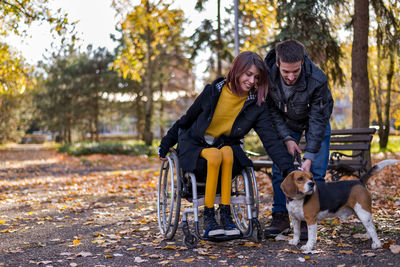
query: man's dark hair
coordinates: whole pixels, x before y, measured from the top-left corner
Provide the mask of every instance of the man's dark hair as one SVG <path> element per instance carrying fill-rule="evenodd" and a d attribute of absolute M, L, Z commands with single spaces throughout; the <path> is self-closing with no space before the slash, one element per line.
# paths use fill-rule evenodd
<path fill-rule="evenodd" d="M 304 59 L 305 53 L 305 49 L 304 45 L 300 42 L 296 40 L 290 39 L 291 40 L 286 40 L 281 42 L 276 45 L 276 61 L 279 66 L 279 62 L 292 63 L 305 60 Z"/>

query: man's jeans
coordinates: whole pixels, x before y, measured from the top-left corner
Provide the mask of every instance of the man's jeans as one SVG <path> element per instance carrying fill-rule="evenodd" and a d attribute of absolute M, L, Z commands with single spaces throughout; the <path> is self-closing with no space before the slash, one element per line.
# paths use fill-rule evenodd
<path fill-rule="evenodd" d="M 312 163 L 310 170 L 313 174 L 316 181 L 325 181 L 325 177 L 328 165 L 329 157 L 329 148 L 330 144 L 331 128 L 329 122 L 323 139 L 321 145 L 321 147 L 315 158 L 315 159 Z M 287 212 L 286 205 L 286 198 L 280 187 L 280 186 L 284 179 L 281 175 L 281 173 L 276 164 L 274 162 L 272 169 L 272 182 L 274 195 L 273 198 L 273 205 L 272 212 Z M 299 143 L 302 133 L 292 132 L 291 136 L 297 140 L 297 143 Z M 308 132 L 306 131 L 305 135 L 307 141 Z"/>

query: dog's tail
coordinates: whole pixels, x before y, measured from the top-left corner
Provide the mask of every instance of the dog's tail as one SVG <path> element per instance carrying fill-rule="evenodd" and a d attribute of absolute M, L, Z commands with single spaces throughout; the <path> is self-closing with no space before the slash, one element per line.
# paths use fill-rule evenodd
<path fill-rule="evenodd" d="M 390 159 L 386 159 L 388 160 L 384 160 L 375 165 L 365 174 L 360 178 L 360 181 L 364 184 L 366 184 L 367 183 L 369 178 L 374 175 L 380 172 L 384 167 L 395 164 L 398 162 L 400 162 L 400 160 Z"/>

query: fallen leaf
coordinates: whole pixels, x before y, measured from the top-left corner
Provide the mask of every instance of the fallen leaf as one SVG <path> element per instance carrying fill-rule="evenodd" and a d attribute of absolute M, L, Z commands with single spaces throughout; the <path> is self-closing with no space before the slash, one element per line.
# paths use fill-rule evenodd
<path fill-rule="evenodd" d="M 349 250 L 340 250 L 339 252 L 343 254 L 348 254 L 346 255 L 353 254 L 353 251 Z"/>
<path fill-rule="evenodd" d="M 190 258 L 181 260 L 183 262 L 192 262 L 196 259 L 192 258 Z"/>
<path fill-rule="evenodd" d="M 389 248 L 392 253 L 395 254 L 399 254 L 400 252 L 400 245 L 391 244 Z"/>
<path fill-rule="evenodd" d="M 93 255 L 93 254 L 89 252 L 85 252 L 83 251 L 79 253 L 75 256 L 82 257 L 88 257 Z"/>
<path fill-rule="evenodd" d="M 159 258 L 162 256 L 158 254 L 152 254 L 147 257 L 152 258 Z"/>
<path fill-rule="evenodd" d="M 302 257 L 298 257 L 298 260 L 301 262 L 305 262 L 305 259 Z"/>
<path fill-rule="evenodd" d="M 364 253 L 360 255 L 363 256 L 370 257 L 374 257 L 377 255 L 375 253 L 369 252 L 368 253 Z"/>
<path fill-rule="evenodd" d="M 168 245 L 162 248 L 164 249 L 175 250 L 176 248 L 176 246 L 174 245 Z"/>
<path fill-rule="evenodd" d="M 79 239 L 74 239 L 73 242 L 74 247 L 75 246 L 79 246 L 81 243 Z"/>
<path fill-rule="evenodd" d="M 261 246 L 261 244 L 252 242 L 247 242 L 243 244 L 243 246 L 248 247 L 257 247 Z"/>
<path fill-rule="evenodd" d="M 382 248 L 389 248 L 393 243 L 394 245 L 394 240 L 389 240 L 391 241 L 385 242 L 382 246 Z"/>
<path fill-rule="evenodd" d="M 147 260 L 143 259 L 140 257 L 135 257 L 134 262 L 139 263 L 147 262 Z"/>

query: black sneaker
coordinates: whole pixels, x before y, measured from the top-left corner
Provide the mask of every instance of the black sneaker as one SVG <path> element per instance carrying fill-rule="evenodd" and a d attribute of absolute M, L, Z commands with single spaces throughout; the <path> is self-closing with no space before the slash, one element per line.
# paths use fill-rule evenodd
<path fill-rule="evenodd" d="M 289 217 L 287 212 L 276 212 L 272 213 L 272 221 L 270 225 L 266 228 L 264 232 L 265 238 L 273 238 L 277 236 L 278 234 L 283 233 L 288 233 L 290 230 L 290 226 Z"/>
<path fill-rule="evenodd" d="M 226 234 L 225 233 L 224 229 L 222 229 L 220 225 L 219 226 L 217 222 L 215 219 L 215 215 L 214 208 L 210 208 L 204 207 L 204 221 L 206 228 L 205 232 L 204 233 L 204 237 L 212 237 L 222 235 Z"/>
<path fill-rule="evenodd" d="M 240 231 L 236 225 L 235 225 L 231 216 L 231 210 L 230 205 L 224 205 L 222 204 L 218 207 L 220 207 L 220 211 L 221 223 L 225 232 L 225 235 L 229 236 L 240 235 Z"/>
<path fill-rule="evenodd" d="M 308 240 L 308 229 L 307 225 L 305 221 L 301 221 L 300 236 L 300 240 Z"/>

